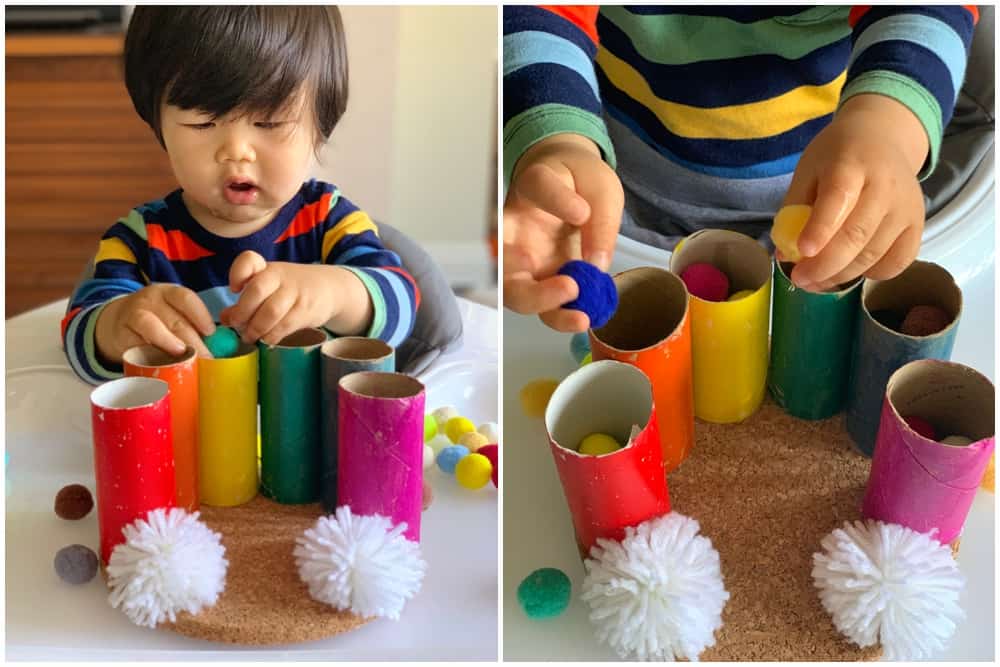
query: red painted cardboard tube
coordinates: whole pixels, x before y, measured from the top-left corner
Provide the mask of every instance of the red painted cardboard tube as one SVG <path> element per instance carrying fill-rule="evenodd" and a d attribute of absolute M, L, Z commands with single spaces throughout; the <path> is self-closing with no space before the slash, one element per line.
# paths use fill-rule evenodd
<path fill-rule="evenodd" d="M 115 546 L 125 541 L 121 528 L 155 509 L 174 507 L 176 495 L 170 412 L 167 383 L 161 380 L 142 377 L 127 377 L 102 384 L 91 393 L 92 419 L 97 502 L 102 562 L 106 565 Z"/>
<path fill-rule="evenodd" d="M 661 460 L 661 447 L 650 381 L 642 371 L 628 364 L 607 360 L 593 362 L 572 373 L 555 390 L 546 409 L 545 422 L 551 450 L 569 507 L 581 556 L 586 557 L 598 538 L 621 540 L 626 528 L 669 512 L 670 506 L 666 477 Z M 583 455 L 576 451 L 582 438 L 594 433 L 605 433 L 628 445 L 616 451 L 600 456 Z M 638 429 L 637 435 L 629 441 L 633 427 Z"/>

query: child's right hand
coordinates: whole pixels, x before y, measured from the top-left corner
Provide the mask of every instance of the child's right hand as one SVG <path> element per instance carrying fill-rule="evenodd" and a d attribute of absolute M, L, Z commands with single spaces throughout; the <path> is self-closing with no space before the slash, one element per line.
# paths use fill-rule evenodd
<path fill-rule="evenodd" d="M 100 313 L 95 330 L 95 340 L 98 354 L 105 362 L 120 363 L 124 352 L 135 345 L 151 344 L 171 355 L 178 356 L 183 354 L 187 346 L 192 346 L 200 357 L 212 358 L 201 337 L 214 333 L 215 324 L 203 301 L 191 289 L 175 284 L 153 284 L 127 296 L 109 302 Z"/>
<path fill-rule="evenodd" d="M 503 260 L 504 306 L 522 314 L 538 313 L 545 324 L 558 331 L 573 332 L 586 330 L 590 324 L 587 317 L 582 311 L 561 309 L 561 305 L 577 298 L 578 290 L 575 280 L 555 273 L 566 262 L 573 259 L 585 259 L 605 271 L 609 268 L 624 206 L 624 195 L 620 179 L 603 159 L 595 143 L 582 135 L 560 134 L 543 139 L 525 152 L 516 165 L 503 211 L 504 256 Z"/>

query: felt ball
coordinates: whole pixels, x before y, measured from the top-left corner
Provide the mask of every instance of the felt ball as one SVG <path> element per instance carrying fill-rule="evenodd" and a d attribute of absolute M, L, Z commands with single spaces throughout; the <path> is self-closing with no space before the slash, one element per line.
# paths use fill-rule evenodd
<path fill-rule="evenodd" d="M 935 334 L 941 331 L 951 323 L 952 318 L 946 311 L 935 306 L 925 305 L 917 305 L 909 309 L 900 327 L 900 333 L 911 336 L 927 336 Z"/>
<path fill-rule="evenodd" d="M 490 481 L 493 467 L 491 462 L 487 457 L 477 453 L 472 453 L 458 461 L 455 468 L 455 475 L 456 479 L 463 487 L 475 490 L 483 487 L 486 483 Z"/>
<path fill-rule="evenodd" d="M 966 446 L 972 444 L 973 440 L 970 438 L 960 435 L 951 435 L 943 438 L 939 441 L 942 444 L 957 446 Z"/>
<path fill-rule="evenodd" d="M 488 441 L 495 443 L 499 442 L 500 434 L 499 425 L 495 422 L 487 422 L 479 425 L 477 428 L 477 432 L 487 437 Z"/>
<path fill-rule="evenodd" d="M 470 454 L 466 447 L 459 445 L 452 445 L 442 449 L 436 458 L 437 465 L 444 473 L 453 474 L 459 461 Z"/>
<path fill-rule="evenodd" d="M 433 501 L 433 490 L 431 485 L 424 479 L 422 489 L 422 510 L 425 511 L 429 508 Z"/>
<path fill-rule="evenodd" d="M 456 408 L 452 406 L 444 406 L 436 409 L 431 413 L 437 423 L 438 431 L 443 432 L 446 424 L 451 418 L 459 416 L 459 414 Z"/>
<path fill-rule="evenodd" d="M 93 509 L 94 501 L 90 492 L 85 486 L 78 484 L 64 486 L 57 494 L 54 505 L 54 511 L 60 518 L 70 520 L 78 520 L 83 518 Z"/>
<path fill-rule="evenodd" d="M 590 352 L 590 342 L 587 332 L 579 332 L 572 336 L 570 344 L 570 351 L 575 363 L 580 364 L 585 355 Z"/>
<path fill-rule="evenodd" d="M 423 447 L 423 469 L 426 470 L 434 464 L 436 459 L 436 455 L 433 449 L 429 445 L 425 444 Z"/>
<path fill-rule="evenodd" d="M 578 449 L 579 453 L 594 456 L 598 456 L 620 450 L 621 446 L 616 439 L 608 435 L 600 433 L 595 433 L 585 437 L 581 441 Z"/>
<path fill-rule="evenodd" d="M 892 309 L 878 309 L 870 312 L 873 319 L 884 327 L 893 331 L 900 332 L 903 319 L 903 314 L 896 310 Z"/>
<path fill-rule="evenodd" d="M 77 585 L 86 583 L 95 577 L 98 569 L 98 558 L 95 552 L 86 546 L 78 544 L 74 544 L 62 548 L 57 553 L 54 560 L 54 568 L 59 577 L 68 583 Z"/>
<path fill-rule="evenodd" d="M 811 206 L 805 205 L 789 205 L 781 208 L 775 216 L 771 232 L 772 241 L 787 261 L 795 263 L 800 261 L 802 257 L 798 247 L 799 237 L 811 214 Z"/>
<path fill-rule="evenodd" d="M 709 263 L 694 263 L 683 270 L 680 276 L 690 294 L 706 301 L 716 302 L 725 301 L 729 293 L 729 280 L 725 273 Z"/>
<path fill-rule="evenodd" d="M 592 358 L 592 354 L 593 353 L 589 352 L 587 354 L 580 363 L 580 367 L 582 367 L 588 364 L 592 363 L 593 359 Z"/>
<path fill-rule="evenodd" d="M 522 387 L 520 394 L 520 400 L 522 408 L 526 415 L 530 417 L 541 417 L 544 415 L 548 402 L 558 385 L 558 381 L 549 379 L 538 379 L 530 382 Z"/>
<path fill-rule="evenodd" d="M 458 443 L 463 434 L 476 431 L 475 426 L 473 422 L 467 418 L 458 416 L 450 418 L 445 426 L 444 432 L 453 443 Z"/>
<path fill-rule="evenodd" d="M 731 302 L 740 300 L 744 298 L 753 294 L 755 292 L 752 290 L 739 290 L 727 298 L 727 301 Z"/>
<path fill-rule="evenodd" d="M 995 452 L 991 456 L 991 457 L 985 470 L 983 478 L 980 484 L 980 487 L 992 493 L 994 492 L 995 486 Z"/>
<path fill-rule="evenodd" d="M 438 427 L 437 422 L 433 416 L 429 414 L 424 416 L 424 443 L 433 439 L 438 432 Z"/>
<path fill-rule="evenodd" d="M 918 416 L 909 416 L 904 418 L 904 420 L 911 429 L 920 435 L 928 439 L 933 440 L 937 440 L 936 430 L 934 426 L 926 420 Z"/>
<path fill-rule="evenodd" d="M 486 436 L 476 431 L 473 431 L 462 434 L 457 444 L 467 447 L 471 454 L 478 451 L 479 448 L 489 443 L 490 441 Z"/>
<path fill-rule="evenodd" d="M 426 444 L 433 450 L 435 457 L 445 448 L 453 444 L 449 438 L 442 433 L 439 433 Z"/>
<path fill-rule="evenodd" d="M 519 585 L 517 591 L 517 598 L 526 615 L 533 619 L 540 619 L 558 616 L 568 607 L 571 595 L 571 583 L 569 577 L 559 569 L 553 568 L 541 568 L 528 575 Z"/>
<path fill-rule="evenodd" d="M 566 263 L 558 270 L 558 274 L 569 276 L 578 284 L 578 295 L 576 299 L 563 305 L 563 308 L 582 311 L 588 316 L 591 328 L 599 328 L 605 325 L 614 313 L 618 305 L 618 294 L 613 280 L 611 276 L 590 263 L 579 260 L 573 260 Z"/>
<path fill-rule="evenodd" d="M 230 357 L 237 352 L 240 343 L 238 334 L 230 327 L 221 325 L 216 327 L 215 332 L 212 334 L 203 338 L 205 345 L 215 358 L 226 358 Z"/>
<path fill-rule="evenodd" d="M 492 466 L 491 478 L 494 486 L 498 488 L 498 474 L 499 470 L 498 449 L 499 449 L 497 444 L 493 443 L 481 447 L 477 453 L 488 458 Z"/>

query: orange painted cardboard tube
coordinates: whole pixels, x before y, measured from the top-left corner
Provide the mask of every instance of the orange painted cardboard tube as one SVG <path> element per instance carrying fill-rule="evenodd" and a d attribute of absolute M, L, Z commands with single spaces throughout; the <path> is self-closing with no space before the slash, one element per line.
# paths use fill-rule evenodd
<path fill-rule="evenodd" d="M 605 327 L 589 330 L 593 361 L 608 359 L 630 364 L 640 369 L 650 380 L 656 409 L 662 459 L 665 471 L 669 473 L 678 467 L 689 454 L 694 441 L 694 423 L 691 332 L 687 291 L 678 276 L 666 270 L 652 267 L 641 267 L 614 275 L 620 305 Z"/>
<path fill-rule="evenodd" d="M 669 493 L 660 455 L 660 441 L 651 385 L 647 377 L 634 366 L 606 359 L 586 365 L 568 376 L 555 390 L 546 408 L 545 423 L 551 450 L 569 508 L 581 557 L 586 558 L 599 537 L 621 541 L 627 528 L 670 512 Z M 610 435 L 625 446 L 613 452 L 597 456 L 580 454 L 577 450 L 582 439 L 594 433 Z"/>
<path fill-rule="evenodd" d="M 183 355 L 174 357 L 151 345 L 144 345 L 128 349 L 123 356 L 124 375 L 130 377 L 148 377 L 165 381 L 168 385 L 175 468 L 176 506 L 192 512 L 199 508 L 198 475 L 199 412 L 198 367 L 195 349 L 188 347 Z"/>

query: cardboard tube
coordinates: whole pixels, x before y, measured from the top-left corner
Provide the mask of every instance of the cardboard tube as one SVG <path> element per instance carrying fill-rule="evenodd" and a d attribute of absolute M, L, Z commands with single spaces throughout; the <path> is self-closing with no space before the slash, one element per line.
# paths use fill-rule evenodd
<path fill-rule="evenodd" d="M 619 305 L 614 315 L 604 327 L 589 332 L 593 361 L 609 359 L 630 364 L 640 369 L 650 380 L 657 413 L 663 465 L 669 475 L 687 456 L 694 441 L 694 422 L 691 335 L 691 321 L 688 315 L 688 294 L 682 281 L 674 274 L 660 268 L 644 267 L 620 273 L 613 277 L 619 296 Z"/>
<path fill-rule="evenodd" d="M 857 448 L 866 456 L 871 457 L 874 450 L 887 383 L 891 375 L 908 362 L 920 359 L 950 359 L 962 307 L 961 291 L 948 271 L 932 262 L 915 261 L 904 272 L 892 279 L 884 281 L 866 280 L 862 289 L 847 394 L 845 425 Z M 885 326 L 873 317 L 873 313 L 894 311 L 901 317 L 914 305 L 934 305 L 953 315 L 952 323 L 936 334 L 922 337 L 908 336 Z"/>
<path fill-rule="evenodd" d="M 661 450 L 652 387 L 648 378 L 634 366 L 610 360 L 592 362 L 571 374 L 555 390 L 546 408 L 545 421 L 550 447 L 570 511 L 581 557 L 585 558 L 598 538 L 622 540 L 626 528 L 669 512 L 670 504 L 665 473 L 661 460 Z M 615 452 L 599 456 L 583 455 L 576 451 L 582 438 L 594 433 L 605 433 L 626 445 Z M 629 441 L 633 427 L 637 427 L 639 433 Z"/>
<path fill-rule="evenodd" d="M 322 396 L 321 407 L 323 430 L 321 453 L 320 499 L 324 511 L 331 513 L 337 506 L 338 399 L 338 386 L 341 378 L 354 372 L 369 371 L 391 372 L 395 370 L 394 348 L 377 339 L 362 337 L 342 337 L 325 342 L 321 348 L 321 376 Z"/>
<path fill-rule="evenodd" d="M 419 543 L 423 488 L 423 423 L 425 404 L 424 386 L 414 378 L 398 373 L 360 372 L 344 376 L 339 383 L 338 503 L 342 506 L 349 506 L 354 513 L 364 515 L 378 514 L 389 518 L 395 526 L 406 521 L 405 537 Z"/>
<path fill-rule="evenodd" d="M 128 349 L 123 356 L 124 374 L 128 377 L 148 377 L 160 379 L 168 383 L 176 485 L 176 506 L 192 512 L 199 508 L 198 480 L 198 438 L 199 434 L 198 365 L 195 350 L 189 346 L 181 357 L 174 357 L 151 345 L 144 345 Z"/>
<path fill-rule="evenodd" d="M 815 293 L 796 287 L 788 277 L 795 264 L 774 261 L 773 315 L 768 386 L 775 402 L 795 417 L 812 420 L 825 419 L 842 410 L 846 399 L 847 384 L 862 280 L 857 279 L 836 292 Z"/>
<path fill-rule="evenodd" d="M 733 231 L 712 229 L 698 231 L 687 237 L 671 256 L 670 270 L 679 276 L 690 264 L 706 262 L 726 273 L 730 281 L 730 293 L 748 289 L 753 293 L 737 301 L 709 302 L 694 296 L 690 297 L 693 369 L 694 411 L 696 416 L 706 421 L 717 423 L 739 422 L 754 414 L 764 398 L 768 361 L 768 334 L 771 280 L 770 258 L 764 247 L 748 236 Z"/>
<path fill-rule="evenodd" d="M 320 363 L 320 347 L 328 338 L 321 329 L 303 329 L 287 336 L 275 346 L 261 345 L 260 385 L 261 429 L 261 493 L 277 502 L 287 504 L 302 504 L 316 502 L 319 498 L 321 460 Z"/>
<path fill-rule="evenodd" d="M 128 377 L 104 383 L 90 393 L 101 560 L 106 566 L 114 547 L 124 542 L 123 527 L 157 508 L 169 508 L 175 505 L 176 490 L 172 444 L 170 408 L 167 383 L 161 380 L 142 377 Z"/>
<path fill-rule="evenodd" d="M 994 385 L 977 371 L 960 364 L 934 360 L 920 360 L 906 364 L 892 375 L 888 383 L 872 465 L 862 509 L 864 516 L 905 526 L 922 533 L 936 531 L 935 538 L 945 545 L 958 538 L 994 448 Z M 942 434 L 959 434 L 971 439 L 973 443 L 963 446 L 948 445 L 925 438 L 908 427 L 903 418 L 917 415 L 927 420 Z"/>
<path fill-rule="evenodd" d="M 242 343 L 234 356 L 227 358 L 209 359 L 199 358 L 199 423 L 200 427 L 199 460 L 199 490 L 202 503 L 213 506 L 236 506 L 250 501 L 257 494 L 257 432 L 258 352 L 256 346 Z"/>

